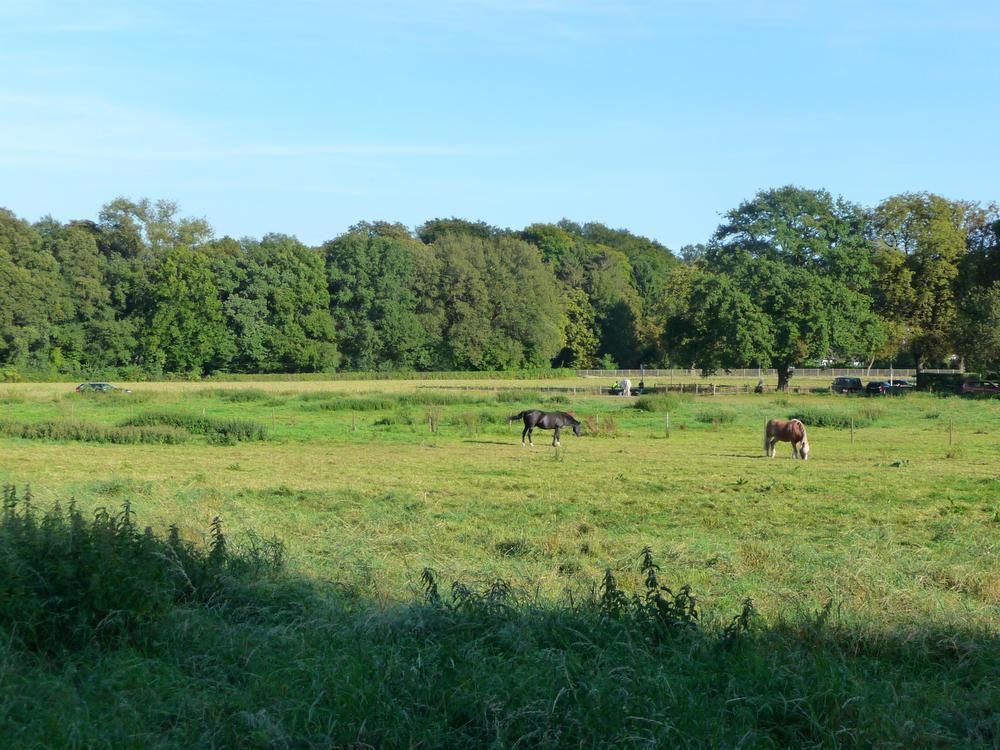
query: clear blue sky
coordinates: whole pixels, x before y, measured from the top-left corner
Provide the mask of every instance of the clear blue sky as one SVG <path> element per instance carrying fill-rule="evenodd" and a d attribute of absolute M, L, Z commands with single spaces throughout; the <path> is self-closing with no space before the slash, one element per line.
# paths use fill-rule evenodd
<path fill-rule="evenodd" d="M 175 199 L 185 215 L 206 216 L 219 234 L 294 233 L 309 244 L 323 242 L 360 220 L 422 221 L 451 215 L 519 228 L 535 221 L 596 220 L 655 238 L 673 248 L 708 239 L 723 212 L 761 189 L 790 183 L 820 188 L 868 205 L 901 191 L 929 190 L 954 198 L 990 201 L 1000 198 L 1000 4 L 994 0 L 942 1 L 809 0 L 374 0 L 350 2 L 172 0 L 168 2 L 0 0 L 0 204 L 33 221 L 48 212 L 61 220 L 95 217 L 101 205 L 117 196 Z"/>

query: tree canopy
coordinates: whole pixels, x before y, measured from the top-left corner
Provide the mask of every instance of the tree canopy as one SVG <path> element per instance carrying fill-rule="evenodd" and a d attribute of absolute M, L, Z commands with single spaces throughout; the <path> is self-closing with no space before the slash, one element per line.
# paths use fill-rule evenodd
<path fill-rule="evenodd" d="M 115 198 L 93 219 L 80 218 L 63 223 L 47 216 L 33 225 L 0 208 L 0 368 L 5 377 L 113 373 L 137 377 L 175 373 L 470 369 L 681 365 L 709 371 L 736 366 L 774 366 L 783 385 L 796 365 L 894 358 L 926 367 L 954 358 L 984 370 L 1000 366 L 997 338 L 1000 288 L 1000 214 L 995 206 L 947 199 L 931 193 L 904 193 L 866 209 L 822 190 L 788 186 L 762 191 L 726 213 L 712 238 L 674 253 L 657 241 L 595 222 L 536 223 L 517 231 L 458 217 L 431 219 L 412 231 L 398 222 L 362 221 L 318 247 L 308 247 L 291 235 L 274 233 L 260 238 L 216 238 L 206 219 L 183 216 L 173 201 Z"/>

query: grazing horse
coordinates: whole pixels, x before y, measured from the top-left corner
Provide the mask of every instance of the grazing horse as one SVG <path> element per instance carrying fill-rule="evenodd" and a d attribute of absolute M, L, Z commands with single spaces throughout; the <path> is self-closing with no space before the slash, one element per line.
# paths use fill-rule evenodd
<path fill-rule="evenodd" d="M 810 448 L 804 424 L 798 419 L 785 420 L 779 419 L 771 419 L 766 424 L 764 440 L 764 448 L 766 455 L 773 458 L 775 454 L 775 444 L 780 441 L 791 443 L 792 447 L 793 458 L 808 459 Z"/>
<path fill-rule="evenodd" d="M 515 420 L 523 418 L 524 428 L 522 435 L 522 448 L 525 444 L 523 439 L 527 436 L 529 443 L 533 448 L 532 433 L 533 429 L 537 427 L 541 429 L 555 429 L 553 446 L 560 446 L 560 432 L 563 427 L 571 427 L 575 435 L 579 437 L 581 433 L 581 423 L 571 415 L 565 412 L 544 412 L 540 410 L 527 410 L 508 417 L 508 425 Z"/>
<path fill-rule="evenodd" d="M 631 396 L 631 381 L 627 378 L 623 378 L 619 383 L 620 391 L 620 395 L 625 397 Z"/>

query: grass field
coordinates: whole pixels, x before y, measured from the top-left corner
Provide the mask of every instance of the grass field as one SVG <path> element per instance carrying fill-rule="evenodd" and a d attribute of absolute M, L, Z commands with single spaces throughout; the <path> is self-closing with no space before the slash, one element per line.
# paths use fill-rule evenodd
<path fill-rule="evenodd" d="M 134 746 L 538 746 L 563 746 L 828 747 L 997 746 L 1000 741 L 996 671 L 1000 663 L 1000 403 L 919 394 L 879 399 L 812 393 L 800 395 L 597 397 L 586 392 L 594 381 L 412 381 L 133 385 L 133 394 L 74 394 L 70 385 L 22 384 L 0 387 L 0 484 L 31 488 L 36 506 L 74 499 L 86 514 L 130 501 L 140 522 L 202 544 L 216 515 L 234 540 L 247 530 L 283 540 L 289 557 L 283 580 L 298 579 L 313 607 L 305 622 L 334 606 L 348 633 L 326 633 L 332 643 L 355 637 L 367 642 L 363 655 L 332 657 L 312 626 L 274 633 L 304 663 L 326 658 L 341 670 L 343 695 L 331 688 L 315 665 L 287 678 L 315 703 L 310 718 L 288 690 L 200 688 L 190 705 L 179 697 L 151 714 L 124 696 L 144 693 L 114 651 L 73 655 L 74 679 L 49 661 L 9 655 L 7 674 L 41 705 L 64 696 L 75 736 L 44 711 L 28 721 L 8 692 L 3 732 L 21 742 L 45 720 L 64 746 L 113 746 L 127 737 L 92 729 L 93 714 L 118 702 L 129 706 L 128 736 L 153 732 Z M 758 648 L 728 656 L 701 657 L 691 639 L 623 651 L 621 636 L 545 618 L 585 617 L 580 602 L 596 602 L 607 569 L 625 591 L 644 591 L 641 550 L 648 547 L 666 586 L 691 585 L 704 634 L 719 634 L 750 597 Z M 480 594 L 499 578 L 510 586 L 523 648 L 492 642 L 514 628 L 505 609 L 499 635 L 474 637 L 450 619 L 446 635 L 428 622 L 421 574 L 430 568 L 443 593 L 454 580 Z M 565 432 L 560 449 L 551 447 L 551 433 L 536 431 L 534 448 L 521 448 L 519 423 L 508 427 L 506 417 L 531 407 L 573 411 L 589 428 L 581 439 Z M 763 421 L 797 415 L 809 426 L 811 461 L 793 461 L 785 443 L 774 460 L 762 456 Z M 397 675 L 390 719 L 377 707 L 388 698 L 353 671 L 366 667 L 391 676 L 410 658 L 437 665 L 420 689 Z M 218 670 L 250 665 L 225 617 L 211 638 Z M 137 676 L 163 661 L 129 644 Z M 174 691 L 201 679 L 182 670 L 164 677 Z M 469 661 L 449 668 L 441 651 L 449 643 Z M 492 683 L 509 663 L 520 691 Z M 692 661 L 698 674 L 672 675 L 669 664 Z M 578 674 L 565 660 L 575 649 L 584 653 Z M 227 707 L 211 713 L 212 695 Z M 393 629 L 405 621 L 408 641 Z M 215 733 L 196 730 L 201 717 Z"/>

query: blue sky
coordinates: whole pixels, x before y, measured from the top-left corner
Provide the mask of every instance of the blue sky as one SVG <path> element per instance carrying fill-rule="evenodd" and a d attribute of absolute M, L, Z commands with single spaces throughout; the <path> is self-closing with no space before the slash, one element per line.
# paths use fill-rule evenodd
<path fill-rule="evenodd" d="M 371 0 L 367 2 L 281 2 L 0 0 L 0 204 L 33 221 L 48 213 L 61 220 L 96 217 L 101 205 L 117 196 L 175 199 L 185 215 L 206 216 L 220 235 L 255 236 L 278 230 L 318 245 L 360 220 L 398 220 L 411 227 L 427 219 L 453 215 L 518 228 L 537 221 L 596 220 L 652 237 L 674 248 L 708 239 L 723 212 L 763 188 L 789 184 L 823 188 L 867 205 L 898 192 L 923 190 L 983 202 L 999 199 L 1000 3 L 983 0 L 936 2 L 709 0 Z"/>

